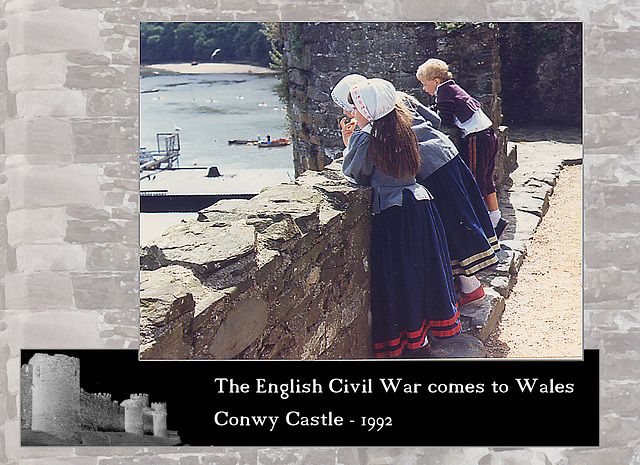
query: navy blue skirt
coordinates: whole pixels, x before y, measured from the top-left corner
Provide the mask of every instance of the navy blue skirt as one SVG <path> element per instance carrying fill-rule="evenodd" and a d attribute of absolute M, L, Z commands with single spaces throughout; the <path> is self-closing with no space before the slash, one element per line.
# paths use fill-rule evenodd
<path fill-rule="evenodd" d="M 482 196 L 472 174 L 459 155 L 451 160 L 425 179 L 418 181 L 426 187 L 433 196 L 435 205 L 443 223 L 446 236 L 453 274 L 470 276 L 497 263 L 496 252 L 500 250 L 499 244 Z"/>
<path fill-rule="evenodd" d="M 372 268 L 371 289 L 372 330 L 374 353 L 376 357 L 395 357 L 418 349 L 423 345 L 429 328 L 436 338 L 454 337 L 462 331 L 454 293 L 453 279 L 445 236 L 441 221 L 432 202 L 428 200 L 416 201 L 410 191 L 403 190 L 403 205 L 390 207 L 373 216 L 372 225 L 371 264 Z"/>

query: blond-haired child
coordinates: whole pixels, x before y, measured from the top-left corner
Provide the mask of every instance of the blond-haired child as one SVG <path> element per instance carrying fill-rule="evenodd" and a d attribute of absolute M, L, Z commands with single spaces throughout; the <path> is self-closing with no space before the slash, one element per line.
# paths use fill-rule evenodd
<path fill-rule="evenodd" d="M 436 109 L 444 125 L 456 125 L 460 130 L 463 142 L 461 151 L 464 160 L 474 176 L 484 198 L 497 237 L 499 238 L 504 231 L 508 223 L 500 214 L 493 177 L 498 146 L 498 141 L 492 127 L 493 123 L 487 115 L 482 111 L 480 103 L 454 82 L 453 77 L 446 62 L 432 58 L 418 67 L 416 74 L 417 79 L 423 84 L 423 88 L 428 94 L 436 96 Z"/>

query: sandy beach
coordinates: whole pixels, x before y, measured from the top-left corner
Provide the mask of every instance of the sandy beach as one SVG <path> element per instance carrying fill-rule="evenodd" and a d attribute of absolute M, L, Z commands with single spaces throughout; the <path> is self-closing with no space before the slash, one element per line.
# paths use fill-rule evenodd
<path fill-rule="evenodd" d="M 193 65 L 190 63 L 182 63 L 178 64 L 156 64 L 142 67 L 152 70 L 165 71 L 183 74 L 276 74 L 278 71 L 272 69 L 253 65 L 226 63 L 200 63 Z"/>

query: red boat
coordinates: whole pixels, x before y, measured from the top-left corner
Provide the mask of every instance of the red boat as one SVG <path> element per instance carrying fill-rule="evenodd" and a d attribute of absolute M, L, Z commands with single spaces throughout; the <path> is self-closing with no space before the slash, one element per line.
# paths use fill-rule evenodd
<path fill-rule="evenodd" d="M 258 147 L 271 147 L 286 146 L 290 144 L 291 140 L 287 138 L 280 138 L 282 139 L 270 140 L 272 141 L 262 140 L 258 142 Z"/>

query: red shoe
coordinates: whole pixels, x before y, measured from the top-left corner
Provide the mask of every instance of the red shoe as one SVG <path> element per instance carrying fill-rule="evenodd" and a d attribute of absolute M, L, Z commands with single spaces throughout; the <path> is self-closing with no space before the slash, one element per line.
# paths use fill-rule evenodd
<path fill-rule="evenodd" d="M 462 292 L 462 296 L 458 299 L 458 308 L 465 306 L 469 304 L 477 301 L 481 299 L 485 296 L 485 291 L 481 285 L 479 288 L 472 292 L 467 294 Z"/>

